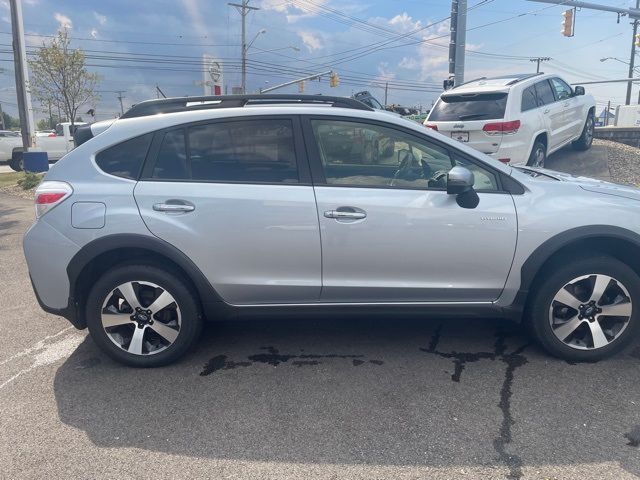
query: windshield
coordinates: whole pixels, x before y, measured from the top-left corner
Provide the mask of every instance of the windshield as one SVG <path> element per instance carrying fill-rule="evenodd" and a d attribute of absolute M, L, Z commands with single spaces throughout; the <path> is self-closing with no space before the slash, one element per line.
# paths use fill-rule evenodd
<path fill-rule="evenodd" d="M 431 121 L 462 121 L 473 120 L 500 119 L 504 117 L 507 98 L 507 92 L 495 92 L 491 93 L 471 94 L 454 94 L 444 95 L 438 100 L 431 113 L 429 119 Z"/>

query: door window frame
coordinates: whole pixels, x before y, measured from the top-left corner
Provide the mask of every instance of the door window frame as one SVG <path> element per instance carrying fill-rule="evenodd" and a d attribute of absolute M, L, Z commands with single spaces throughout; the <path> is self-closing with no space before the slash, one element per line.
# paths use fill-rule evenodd
<path fill-rule="evenodd" d="M 565 101 L 570 99 L 574 97 L 574 91 L 572 87 L 566 82 L 559 77 L 555 76 L 548 79 L 550 85 L 556 99 L 556 101 Z M 565 85 L 569 88 L 570 93 L 569 97 L 562 99 L 559 98 L 558 93 L 554 85 L 553 81 L 554 79 Z"/>
<path fill-rule="evenodd" d="M 330 115 L 303 115 L 301 121 L 313 185 L 341 188 L 359 188 L 393 190 L 414 190 L 428 192 L 446 192 L 446 188 L 432 188 L 405 186 L 375 185 L 356 185 L 332 184 L 327 182 L 318 145 L 313 131 L 312 120 L 348 122 L 382 127 L 397 131 L 404 135 L 412 136 L 431 144 L 446 151 L 450 158 L 454 159 L 459 157 L 495 175 L 498 189 L 494 190 L 475 190 L 479 193 L 500 194 L 508 194 L 515 193 L 510 191 L 507 185 L 511 185 L 516 181 L 506 180 L 504 173 L 479 160 L 432 137 L 398 125 L 377 120 L 353 117 Z M 522 187 L 518 184 L 519 188 L 514 188 L 519 192 Z"/>
<path fill-rule="evenodd" d="M 181 124 L 154 131 L 154 135 L 140 174 L 137 180 L 141 181 L 191 183 L 232 184 L 265 185 L 292 186 L 311 186 L 312 182 L 310 168 L 304 141 L 301 123 L 299 115 L 252 115 L 248 116 L 216 118 Z M 190 144 L 188 136 L 188 128 L 224 123 L 230 123 L 252 121 L 265 121 L 267 120 L 287 120 L 291 122 L 294 146 L 295 161 L 298 174 L 298 182 L 293 183 L 281 182 L 269 182 L 238 180 L 210 180 L 189 178 L 185 179 L 169 179 L 152 177 L 162 142 L 166 133 L 170 131 L 183 130 L 185 135 L 186 152 L 188 161 L 188 166 L 190 170 Z"/>

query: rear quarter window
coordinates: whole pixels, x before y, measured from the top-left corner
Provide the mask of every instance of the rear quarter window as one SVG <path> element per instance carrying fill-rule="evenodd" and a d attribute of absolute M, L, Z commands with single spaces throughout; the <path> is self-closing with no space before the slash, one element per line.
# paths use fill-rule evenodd
<path fill-rule="evenodd" d="M 491 93 L 467 94 L 454 94 L 442 95 L 432 110 L 429 117 L 429 121 L 461 121 L 495 119 L 500 119 L 504 118 L 508 94 L 505 92 L 493 92 Z"/>
<path fill-rule="evenodd" d="M 131 139 L 106 149 L 96 155 L 96 163 L 100 169 L 106 173 L 123 178 L 133 179 L 137 179 L 148 151 L 153 135 L 154 134 L 150 133 L 145 135 Z"/>

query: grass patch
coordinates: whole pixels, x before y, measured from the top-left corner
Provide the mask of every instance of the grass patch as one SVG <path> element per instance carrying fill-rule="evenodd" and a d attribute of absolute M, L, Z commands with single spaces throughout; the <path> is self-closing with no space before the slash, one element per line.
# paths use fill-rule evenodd
<path fill-rule="evenodd" d="M 42 174 L 19 172 L 12 172 L 8 173 L 0 173 L 0 187 L 20 186 L 24 190 L 31 190 L 39 185 L 43 178 Z"/>
<path fill-rule="evenodd" d="M 24 174 L 20 172 L 12 172 L 8 173 L 0 173 L 0 187 L 16 185 L 19 179 L 23 178 Z"/>

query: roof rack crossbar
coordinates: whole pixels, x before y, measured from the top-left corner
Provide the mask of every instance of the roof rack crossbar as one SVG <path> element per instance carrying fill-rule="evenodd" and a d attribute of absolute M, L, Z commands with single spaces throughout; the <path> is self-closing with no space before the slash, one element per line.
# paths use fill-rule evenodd
<path fill-rule="evenodd" d="M 462 83 L 458 85 L 454 86 L 454 89 L 464 85 L 472 83 L 478 81 L 485 80 L 488 78 L 485 76 L 477 78 L 476 78 Z"/>
<path fill-rule="evenodd" d="M 360 110 L 373 111 L 373 109 L 358 100 L 344 97 L 317 95 L 273 94 L 251 94 L 245 95 L 204 96 L 190 97 L 178 97 L 144 101 L 134 106 L 119 118 L 131 118 L 152 115 L 162 113 L 169 113 L 186 111 L 241 107 L 248 105 L 296 105 L 300 104 L 323 105 Z"/>

